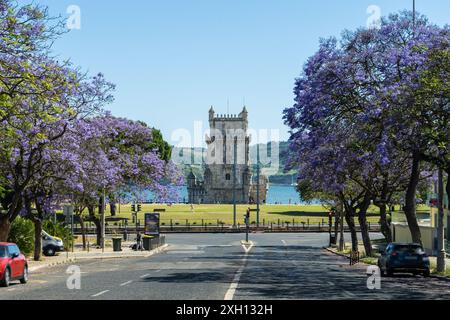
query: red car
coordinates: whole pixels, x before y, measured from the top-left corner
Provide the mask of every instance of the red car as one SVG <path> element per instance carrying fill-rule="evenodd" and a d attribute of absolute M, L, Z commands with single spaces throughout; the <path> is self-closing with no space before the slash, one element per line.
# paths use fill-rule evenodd
<path fill-rule="evenodd" d="M 24 255 L 22 255 L 17 245 L 10 243 L 0 243 L 0 286 L 4 287 L 8 287 L 11 281 L 18 280 L 23 284 L 27 283 L 28 279 L 28 266 L 27 261 Z"/>

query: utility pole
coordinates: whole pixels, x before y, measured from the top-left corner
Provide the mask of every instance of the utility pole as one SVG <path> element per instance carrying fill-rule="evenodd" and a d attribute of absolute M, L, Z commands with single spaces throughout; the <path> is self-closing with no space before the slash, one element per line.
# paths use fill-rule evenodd
<path fill-rule="evenodd" d="M 340 213 L 340 234 L 339 247 L 339 251 L 344 251 L 344 212 L 344 206 L 343 202 L 340 202 L 339 215 Z"/>
<path fill-rule="evenodd" d="M 257 228 L 259 228 L 260 222 L 260 152 L 259 145 L 257 145 L 257 188 L 256 192 L 257 216 L 257 221 L 256 219 L 257 224 Z"/>
<path fill-rule="evenodd" d="M 237 160 L 237 137 L 235 137 L 234 140 L 234 158 L 233 163 L 234 161 L 233 168 L 233 228 L 236 228 L 237 226 L 237 215 L 236 196 L 236 186 L 237 180 L 236 182 L 237 176 L 236 178 Z"/>
<path fill-rule="evenodd" d="M 105 249 L 105 216 L 106 204 L 105 187 L 103 187 L 102 199 L 102 203 L 101 210 L 102 208 L 101 217 L 101 223 L 102 227 L 101 234 L 101 239 L 102 253 L 104 253 Z"/>
<path fill-rule="evenodd" d="M 443 173 L 443 169 L 439 167 L 438 176 L 438 228 L 437 232 L 438 240 L 438 245 L 437 268 L 437 272 L 444 273 L 446 269 L 446 261 L 445 263 L 446 255 L 445 248 L 444 225 L 444 190 Z"/>

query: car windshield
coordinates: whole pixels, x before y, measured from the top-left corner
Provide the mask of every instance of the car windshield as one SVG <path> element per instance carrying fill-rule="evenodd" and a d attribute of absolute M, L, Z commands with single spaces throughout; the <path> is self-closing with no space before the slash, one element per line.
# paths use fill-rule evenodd
<path fill-rule="evenodd" d="M 6 247 L 4 246 L 0 246 L 0 258 L 2 258 L 6 257 Z"/>
<path fill-rule="evenodd" d="M 424 252 L 422 248 L 422 247 L 415 245 L 397 245 L 394 250 L 398 252 L 404 253 L 415 254 L 423 254 Z"/>

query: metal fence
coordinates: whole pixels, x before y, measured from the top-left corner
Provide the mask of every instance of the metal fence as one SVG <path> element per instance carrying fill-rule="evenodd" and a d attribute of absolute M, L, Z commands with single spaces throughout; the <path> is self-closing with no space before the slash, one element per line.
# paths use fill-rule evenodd
<path fill-rule="evenodd" d="M 246 225 L 243 223 L 238 223 L 234 228 L 232 225 L 223 223 L 219 221 L 215 223 L 210 222 L 192 223 L 188 220 L 182 222 L 171 220 L 161 221 L 160 230 L 163 233 L 235 233 L 246 232 Z M 330 232 L 330 228 L 329 224 L 321 223 L 298 222 L 294 221 L 291 223 L 279 221 L 269 223 L 264 221 L 258 226 L 254 223 L 250 225 L 250 232 L 321 232 L 326 233 Z M 144 233 L 144 226 L 140 224 L 133 225 L 129 225 L 121 223 L 111 224 L 106 225 L 105 233 L 107 234 Z M 97 231 L 93 224 L 87 223 L 85 229 L 86 234 L 93 234 Z M 374 224 L 368 223 L 369 232 L 380 232 L 380 228 L 379 224 Z M 73 230 L 76 235 L 81 235 L 81 227 L 77 226 Z M 344 224 L 344 232 L 350 231 L 348 226 Z M 332 234 L 335 230 L 334 224 L 331 229 Z M 359 225 L 356 225 L 356 231 L 360 231 Z"/>

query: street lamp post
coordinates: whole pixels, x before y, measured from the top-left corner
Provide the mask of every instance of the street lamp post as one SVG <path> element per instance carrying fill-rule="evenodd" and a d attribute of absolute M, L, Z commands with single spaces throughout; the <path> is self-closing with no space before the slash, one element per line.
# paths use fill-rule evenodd
<path fill-rule="evenodd" d="M 437 268 L 438 273 L 444 273 L 446 269 L 446 261 L 445 263 L 446 255 L 445 248 L 444 225 L 444 192 L 443 173 L 443 169 L 439 167 L 438 176 L 438 228 L 437 232 L 438 240 L 438 245 Z"/>
<path fill-rule="evenodd" d="M 341 200 L 340 207 L 340 234 L 339 247 L 339 251 L 344 251 L 344 205 L 342 201 Z"/>
<path fill-rule="evenodd" d="M 105 191 L 105 187 L 103 187 L 102 199 L 102 203 L 101 222 L 102 227 L 101 234 L 101 239 L 102 253 L 104 253 L 105 249 L 105 224 L 106 226 L 105 220 L 106 200 Z"/>
<path fill-rule="evenodd" d="M 257 228 L 259 228 L 260 222 L 260 152 L 259 145 L 257 145 L 257 185 L 256 194 L 257 214 L 257 218 L 256 222 L 257 224 Z"/>
<path fill-rule="evenodd" d="M 236 173 L 237 167 L 237 137 L 235 137 L 234 140 L 234 156 L 233 163 L 234 161 L 233 168 L 233 228 L 236 228 L 237 224 L 237 215 L 236 196 L 236 187 L 237 171 Z"/>

